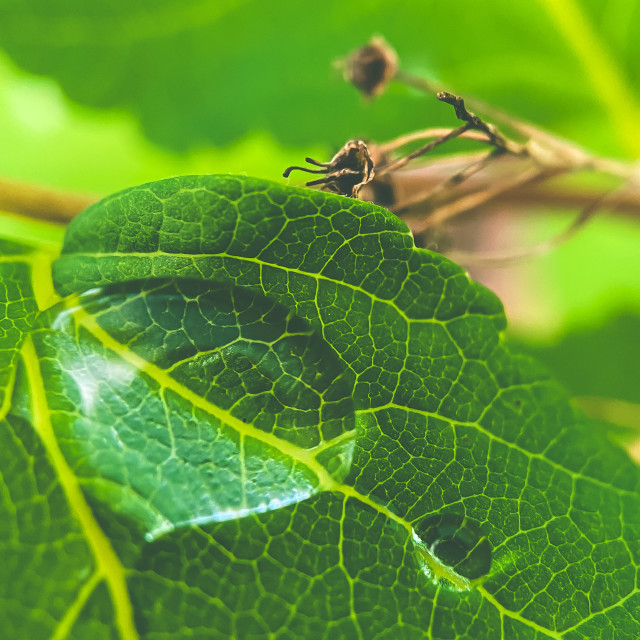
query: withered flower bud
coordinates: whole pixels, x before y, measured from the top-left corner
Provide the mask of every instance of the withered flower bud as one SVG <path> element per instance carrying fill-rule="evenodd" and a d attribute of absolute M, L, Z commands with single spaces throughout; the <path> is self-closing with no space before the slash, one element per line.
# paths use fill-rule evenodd
<path fill-rule="evenodd" d="M 292 170 L 300 170 L 310 173 L 325 174 L 325 177 L 308 182 L 306 186 L 322 185 L 322 188 L 332 191 L 341 195 L 356 197 L 361 187 L 371 181 L 374 176 L 374 164 L 366 143 L 360 140 L 351 140 L 340 149 L 328 163 L 319 162 L 309 157 L 305 158 L 306 162 L 321 168 L 317 170 L 310 169 L 305 167 L 293 166 L 286 169 L 282 176 L 288 177 Z"/>
<path fill-rule="evenodd" d="M 381 94 L 385 90 L 387 83 L 395 76 L 398 66 L 398 58 L 396 52 L 380 37 L 373 37 L 369 44 L 353 52 L 343 62 L 345 79 L 352 84 L 364 95 L 369 98 L 373 98 Z"/>

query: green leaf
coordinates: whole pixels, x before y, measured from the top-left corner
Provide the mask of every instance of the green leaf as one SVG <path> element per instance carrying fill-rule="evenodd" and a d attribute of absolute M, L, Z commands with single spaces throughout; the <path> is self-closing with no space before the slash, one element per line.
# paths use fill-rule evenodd
<path fill-rule="evenodd" d="M 8 409 L 15 373 L 17 357 L 24 338 L 33 324 L 38 312 L 38 303 L 44 309 L 53 302 L 56 297 L 52 289 L 49 272 L 57 251 L 51 246 L 43 245 L 35 238 L 29 241 L 11 239 L 0 234 L 0 419 L 5 416 Z M 10 220 L 2 222 L 7 227 L 12 227 Z M 30 228 L 37 227 L 39 223 L 33 223 Z M 6 228 L 5 233 L 11 230 Z"/>
<path fill-rule="evenodd" d="M 0 623 L 6 638 L 35 638 L 66 637 L 88 602 L 101 601 L 108 611 L 110 598 L 101 582 L 102 576 L 87 540 L 89 531 L 82 526 L 75 514 L 57 468 L 51 462 L 47 454 L 47 444 L 33 427 L 37 417 L 34 413 L 32 387 L 22 366 L 15 383 L 15 399 L 10 415 L 0 421 L 0 450 L 1 492 L 0 547 L 4 561 L 0 567 Z M 87 622 L 87 630 L 91 629 L 101 638 L 116 638 L 112 616 L 108 615 L 107 620 L 102 622 L 97 618 Z"/>
<path fill-rule="evenodd" d="M 56 470 L 47 457 L 46 447 L 32 426 L 36 422 L 31 385 L 24 366 L 19 366 L 20 351 L 37 316 L 38 308 L 45 308 L 56 301 L 50 277 L 51 263 L 58 251 L 55 230 L 49 225 L 2 216 L 0 247 L 0 400 L 0 551 L 4 560 L 0 567 L 0 626 L 6 638 L 48 638 L 55 627 L 62 633 L 69 630 L 87 600 L 109 602 L 104 586 L 98 587 L 99 577 L 83 530 L 70 507 Z M 112 619 L 105 624 L 96 619 L 86 622 L 86 628 L 105 638 L 109 637 Z"/>
<path fill-rule="evenodd" d="M 125 191 L 89 208 L 71 224 L 53 274 L 59 293 L 72 296 L 43 316 L 24 349 L 20 377 L 29 380 L 32 412 L 25 412 L 18 401 L 7 419 L 29 421 L 39 434 L 97 567 L 65 617 L 69 637 L 83 637 L 91 619 L 123 637 L 282 638 L 564 638 L 636 638 L 640 632 L 637 576 L 640 557 L 640 477 L 636 465 L 572 411 L 564 392 L 528 358 L 512 355 L 499 338 L 505 323 L 500 301 L 442 256 L 415 248 L 404 224 L 377 206 L 341 197 L 231 175 L 174 178 Z M 277 344 L 290 338 L 300 341 L 299 362 L 314 362 L 312 379 L 338 413 L 331 433 L 345 450 L 307 468 L 318 477 L 318 492 L 275 509 L 250 508 L 242 518 L 205 517 L 203 526 L 187 526 L 205 481 L 200 477 L 197 492 L 187 489 L 203 461 L 219 477 L 223 462 L 210 435 L 221 425 L 219 410 L 237 389 L 220 384 L 206 357 L 213 349 L 225 352 L 229 327 L 249 343 Z M 300 459 L 307 451 L 275 414 L 264 430 L 258 418 L 270 414 L 239 405 L 228 411 L 225 436 L 249 434 L 259 439 L 263 463 Z M 171 437 L 190 458 L 183 474 L 164 475 Z M 165 535 L 148 536 L 151 511 L 172 523 Z M 214 497 L 224 508 L 237 489 L 231 483 Z M 315 443 L 326 422 L 322 414 L 309 430 Z M 349 397 L 356 412 L 355 442 L 350 427 Z M 173 490 L 175 502 L 154 499 Z M 279 494 L 281 484 L 258 489 Z M 354 443 L 349 469 L 344 453 Z M 323 484 L 323 469 L 335 474 Z M 241 344 L 245 356 L 255 345 Z"/>
<path fill-rule="evenodd" d="M 17 63 L 30 71 L 55 77 L 71 98 L 94 107 L 126 107 L 138 117 L 151 140 L 179 149 L 210 143 L 222 145 L 255 130 L 267 130 L 284 143 L 299 146 L 322 142 L 337 145 L 360 135 L 379 140 L 451 121 L 450 113 L 439 104 L 398 86 L 373 104 L 364 105 L 356 91 L 345 83 L 332 63 L 380 33 L 397 49 L 404 67 L 521 116 L 611 152 L 633 142 L 637 132 L 639 14 L 630 2 L 603 3 L 591 1 L 552 3 L 493 0 L 478 8 L 476 0 L 460 0 L 454 12 L 447 3 L 419 0 L 400 3 L 326 0 L 314 10 L 312 19 L 292 0 L 283 0 L 275 7 L 258 0 L 239 0 L 213 3 L 156 1 L 152 10 L 124 0 L 100 3 L 24 0 L 0 5 L 0 44 Z M 562 23 L 568 5 L 568 30 Z"/>
<path fill-rule="evenodd" d="M 4 417 L 15 370 L 15 363 L 24 334 L 28 331 L 37 313 L 37 307 L 30 280 L 29 248 L 0 238 L 0 311 L 0 405 Z"/>

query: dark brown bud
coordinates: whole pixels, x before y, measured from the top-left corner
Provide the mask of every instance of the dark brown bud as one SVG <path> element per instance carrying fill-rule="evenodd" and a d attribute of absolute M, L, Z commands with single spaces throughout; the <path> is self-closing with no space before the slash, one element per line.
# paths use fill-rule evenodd
<path fill-rule="evenodd" d="M 398 60 L 396 52 L 380 37 L 373 37 L 369 44 L 351 53 L 343 62 L 345 79 L 352 84 L 367 97 L 372 98 L 381 94 L 385 90 L 387 83 L 395 76 L 398 66 Z"/>

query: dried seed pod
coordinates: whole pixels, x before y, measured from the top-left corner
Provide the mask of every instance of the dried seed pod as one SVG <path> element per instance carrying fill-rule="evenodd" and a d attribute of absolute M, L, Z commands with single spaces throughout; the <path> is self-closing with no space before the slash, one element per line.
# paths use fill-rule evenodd
<path fill-rule="evenodd" d="M 321 168 L 316 170 L 298 166 L 292 166 L 286 169 L 282 176 L 288 177 L 292 170 L 300 170 L 310 173 L 325 174 L 324 177 L 306 183 L 306 186 L 322 185 L 322 188 L 347 196 L 356 197 L 361 187 L 371 181 L 374 176 L 374 164 L 366 143 L 360 140 L 351 140 L 340 149 L 328 163 L 319 162 L 309 157 L 305 158 L 308 163 Z"/>
<path fill-rule="evenodd" d="M 343 62 L 345 79 L 352 84 L 364 95 L 369 98 L 378 97 L 385 89 L 387 84 L 396 74 L 398 67 L 398 58 L 396 52 L 380 37 L 373 37 L 369 44 L 353 52 Z"/>

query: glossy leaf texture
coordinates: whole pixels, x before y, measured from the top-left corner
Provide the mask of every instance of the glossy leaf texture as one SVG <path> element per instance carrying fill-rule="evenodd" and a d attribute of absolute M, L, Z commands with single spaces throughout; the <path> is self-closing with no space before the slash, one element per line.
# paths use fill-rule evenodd
<path fill-rule="evenodd" d="M 563 391 L 528 358 L 512 354 L 500 340 L 505 321 L 500 302 L 444 257 L 415 247 L 406 227 L 386 210 L 359 201 L 244 177 L 191 176 L 147 184 L 115 195 L 89 208 L 69 226 L 62 254 L 52 269 L 57 290 L 68 298 L 41 316 L 22 352 L 14 405 L 6 419 L 30 433 L 44 477 L 63 490 L 69 530 L 83 550 L 75 558 L 84 570 L 66 574 L 65 585 L 76 584 L 48 606 L 49 629 L 59 637 L 99 637 L 298 638 L 633 639 L 640 633 L 640 596 L 636 588 L 640 553 L 640 473 L 624 452 L 580 420 Z M 51 555 L 52 565 L 64 573 L 63 554 Z M 18 595 L 26 608 L 34 596 L 24 588 Z M 251 442 L 253 458 L 237 444 Z M 260 498 L 247 508 L 248 495 Z"/>
<path fill-rule="evenodd" d="M 31 72 L 54 77 L 73 100 L 95 107 L 123 107 L 134 113 L 151 140 L 179 150 L 208 144 L 225 145 L 257 129 L 267 131 L 284 144 L 300 146 L 320 143 L 341 146 L 346 140 L 364 136 L 379 141 L 434 125 L 452 126 L 454 116 L 437 101 L 398 86 L 373 104 L 364 104 L 359 94 L 345 82 L 333 62 L 366 43 L 375 34 L 382 34 L 397 50 L 404 69 L 433 79 L 440 88 L 451 87 L 468 97 L 473 97 L 610 152 L 613 139 L 637 135 L 637 128 L 619 131 L 637 112 L 639 12 L 626 0 L 608 3 L 585 0 L 514 2 L 493 0 L 479 10 L 476 0 L 459 0 L 456 12 L 448 4 L 436 0 L 324 2 L 314 7 L 312 20 L 294 0 L 281 0 L 276 7 L 258 0 L 227 0 L 215 2 L 159 0 L 148 6 L 123 0 L 92 4 L 78 0 L 56 3 L 40 0 L 0 2 L 0 45 L 16 63 Z M 622 81 L 630 88 L 624 95 L 616 96 Z"/>

